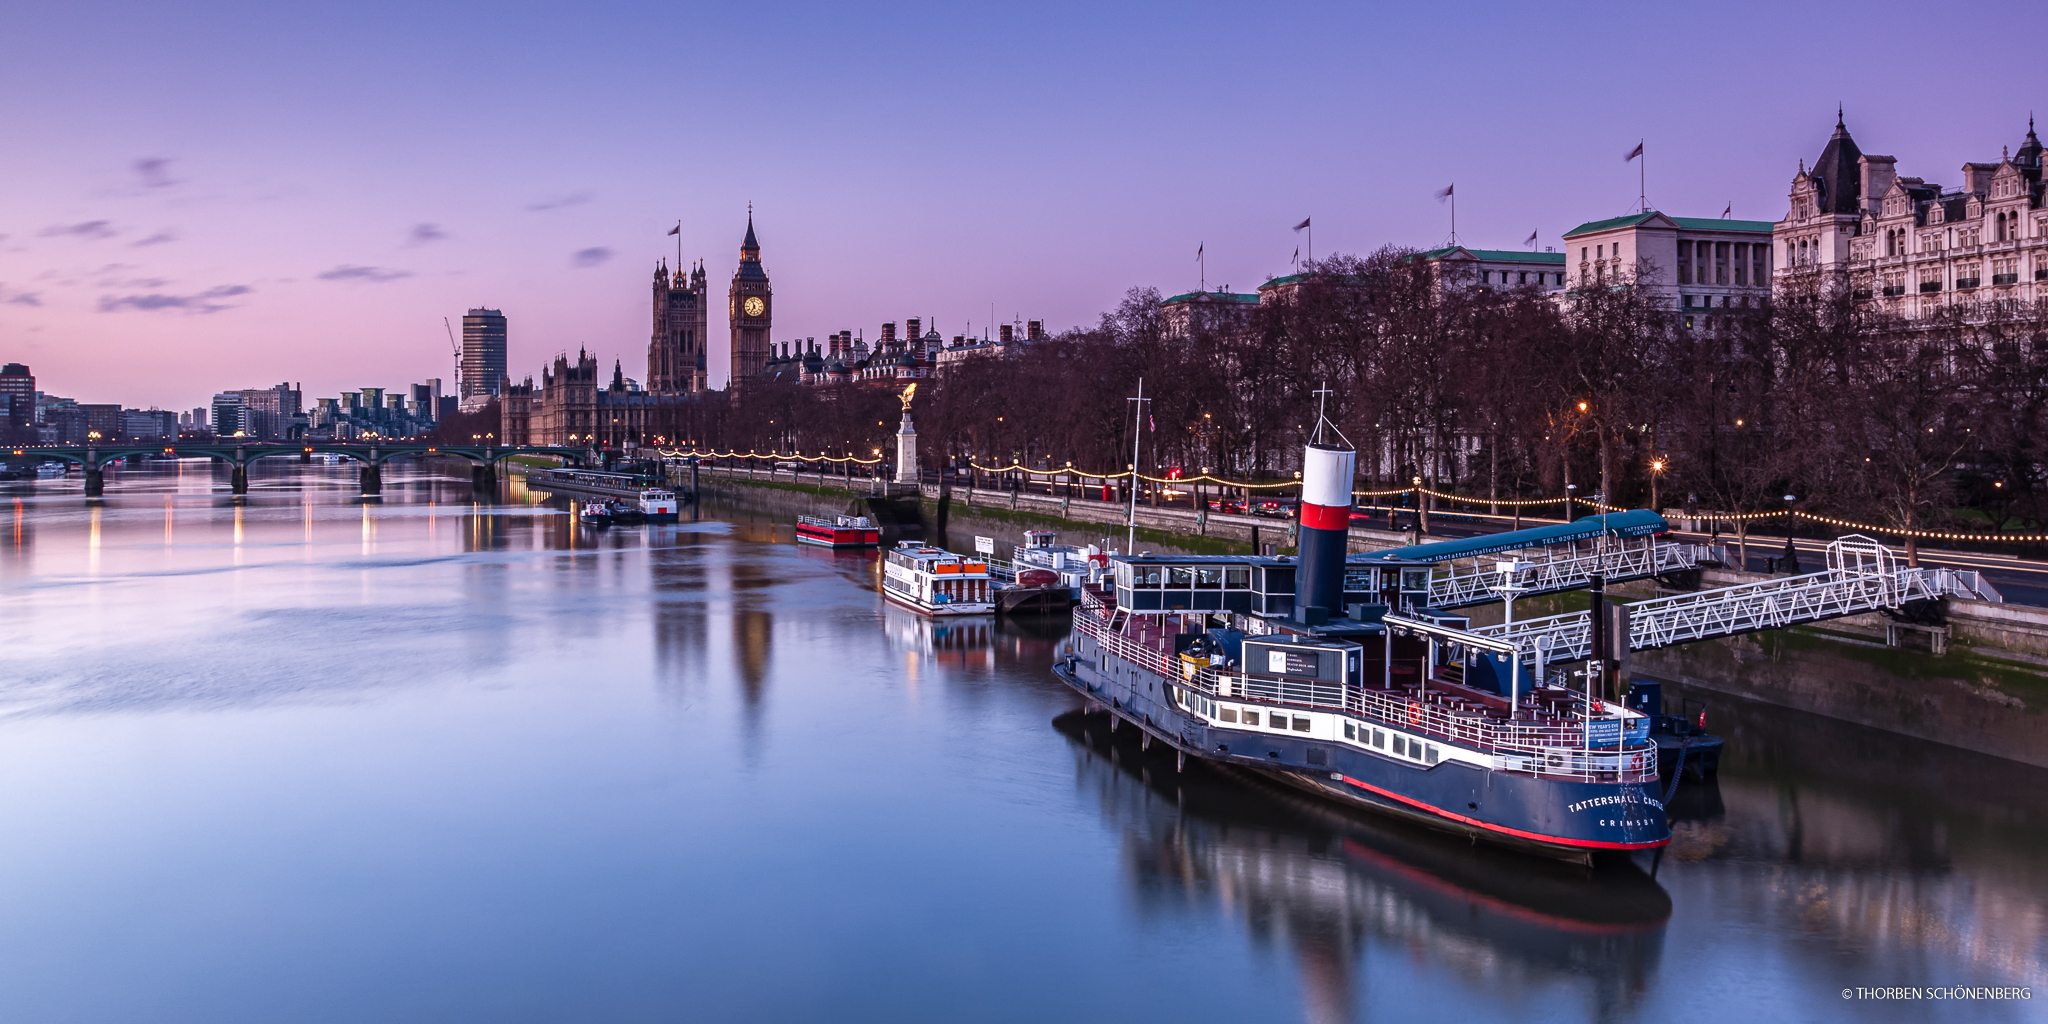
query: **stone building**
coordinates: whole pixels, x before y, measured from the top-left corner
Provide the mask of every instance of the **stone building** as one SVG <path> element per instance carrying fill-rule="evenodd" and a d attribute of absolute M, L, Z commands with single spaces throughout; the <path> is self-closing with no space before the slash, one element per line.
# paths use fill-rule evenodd
<path fill-rule="evenodd" d="M 679 268 L 672 277 L 664 261 L 656 266 L 652 288 L 652 328 L 647 367 L 647 391 L 656 394 L 698 393 L 705 390 L 707 377 L 708 283 L 701 261 L 686 273 Z"/>
<path fill-rule="evenodd" d="M 750 212 L 747 231 L 741 247 L 740 260 L 729 286 L 729 312 L 731 352 L 729 390 L 741 390 L 750 382 L 760 378 L 771 356 L 770 333 L 772 322 L 772 287 L 760 259 L 760 250 Z"/>
<path fill-rule="evenodd" d="M 595 447 L 621 450 L 681 442 L 688 413 L 701 395 L 672 393 L 655 395 L 625 377 L 617 360 L 609 384 L 600 384 L 597 358 L 581 350 L 573 364 L 564 353 L 543 374 L 538 386 L 530 376 L 519 384 L 508 384 L 500 400 L 500 442 L 509 445 L 558 445 L 566 447 Z"/>
<path fill-rule="evenodd" d="M 1722 315 L 1742 315 L 1741 310 L 1761 308 L 1772 294 L 1772 226 L 1769 222 L 1716 218 L 1673 217 L 1656 210 L 1579 225 L 1564 234 L 1566 276 L 1571 287 L 1597 286 L 1603 282 L 1630 278 L 1680 312 L 1687 327 L 1714 327 Z"/>
<path fill-rule="evenodd" d="M 1878 301 L 1889 311 L 1907 317 L 1927 316 L 1949 305 L 1986 313 L 1998 303 L 2024 304 L 2048 297 L 2048 209 L 2044 209 L 2043 148 L 2031 120 L 2018 151 L 2006 150 L 1998 162 L 1965 162 L 1955 189 L 1896 173 L 1896 157 L 1862 153 L 1838 112 L 1838 123 L 1813 166 L 1801 165 L 1791 184 L 1787 216 L 1772 227 L 1780 260 L 1776 283 L 1781 296 L 1839 287 Z"/>

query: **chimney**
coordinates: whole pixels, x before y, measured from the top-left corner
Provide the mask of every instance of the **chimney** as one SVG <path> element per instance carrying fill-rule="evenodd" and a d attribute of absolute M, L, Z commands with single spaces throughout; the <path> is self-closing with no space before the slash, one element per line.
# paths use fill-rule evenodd
<path fill-rule="evenodd" d="M 880 344 L 885 346 L 894 341 L 896 334 L 896 324 L 892 322 L 882 324 Z M 909 322 L 914 332 L 917 321 L 913 320 Z"/>
<path fill-rule="evenodd" d="M 998 343 L 1008 345 L 1013 339 L 1013 327 L 1009 324 L 999 325 L 998 334 Z"/>
<path fill-rule="evenodd" d="M 1032 341 L 1042 340 L 1043 336 L 1043 321 L 1035 320 L 1027 321 L 1027 340 Z"/>
<path fill-rule="evenodd" d="M 1859 158 L 1859 169 L 1861 193 L 1867 209 L 1874 211 L 1881 209 L 1880 201 L 1885 192 L 1889 190 L 1896 177 L 1894 157 L 1865 154 Z"/>
<path fill-rule="evenodd" d="M 1298 616 L 1314 608 L 1341 615 L 1343 607 L 1343 582 L 1355 467 L 1355 451 L 1321 443 L 1310 443 L 1304 451 L 1299 518 L 1299 564 L 1295 603 Z"/>
<path fill-rule="evenodd" d="M 905 340 L 912 343 L 920 341 L 922 337 L 921 328 L 922 322 L 920 318 L 908 318 L 906 322 L 906 333 Z"/>

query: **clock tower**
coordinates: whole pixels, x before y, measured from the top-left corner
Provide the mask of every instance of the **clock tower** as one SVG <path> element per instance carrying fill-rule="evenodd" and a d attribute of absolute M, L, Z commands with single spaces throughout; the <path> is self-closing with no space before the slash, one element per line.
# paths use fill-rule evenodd
<path fill-rule="evenodd" d="M 759 377 L 769 359 L 772 295 L 769 279 L 760 262 L 760 254 L 750 210 L 746 235 L 741 247 L 740 263 L 733 276 L 729 290 L 729 310 L 731 353 L 729 390 L 743 389 Z"/>

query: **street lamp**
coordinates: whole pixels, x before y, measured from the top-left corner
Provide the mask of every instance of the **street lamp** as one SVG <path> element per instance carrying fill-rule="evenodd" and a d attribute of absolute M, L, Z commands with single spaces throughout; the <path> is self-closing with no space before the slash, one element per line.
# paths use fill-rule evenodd
<path fill-rule="evenodd" d="M 1658 500 L 1658 479 L 1666 464 L 1663 458 L 1652 459 L 1650 466 L 1652 472 L 1651 485 L 1651 509 L 1661 513 Z"/>

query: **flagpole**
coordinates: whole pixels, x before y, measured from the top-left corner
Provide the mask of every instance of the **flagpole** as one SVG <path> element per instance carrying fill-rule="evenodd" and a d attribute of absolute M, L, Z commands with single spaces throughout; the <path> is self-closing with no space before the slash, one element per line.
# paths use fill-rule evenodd
<path fill-rule="evenodd" d="M 1148 400 L 1143 397 L 1142 388 L 1142 377 L 1138 379 L 1137 397 L 1129 400 L 1133 401 L 1135 410 L 1134 418 L 1133 455 L 1131 463 L 1130 502 L 1127 522 L 1128 532 L 1126 555 L 1135 555 L 1135 512 L 1139 482 L 1139 477 L 1137 472 L 1144 419 L 1144 403 Z"/>
<path fill-rule="evenodd" d="M 1639 139 L 1639 147 L 1643 152 L 1639 166 L 1639 212 L 1647 214 L 1646 187 L 1646 169 L 1647 161 L 1645 139 Z"/>

